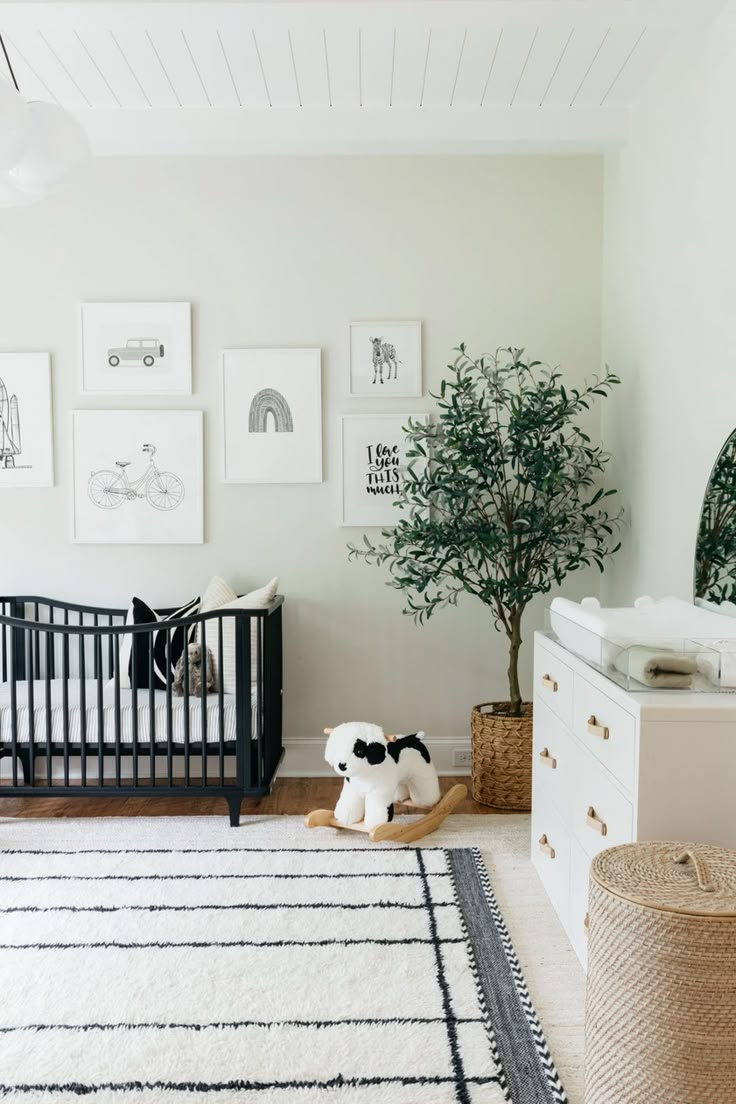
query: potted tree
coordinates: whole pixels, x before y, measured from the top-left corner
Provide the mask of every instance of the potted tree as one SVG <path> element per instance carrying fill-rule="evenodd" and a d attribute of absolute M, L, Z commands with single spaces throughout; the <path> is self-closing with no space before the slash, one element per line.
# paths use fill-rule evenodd
<path fill-rule="evenodd" d="M 599 482 L 610 456 L 593 443 L 578 423 L 582 413 L 620 381 L 609 371 L 580 390 L 564 387 L 560 370 L 527 358 L 522 349 L 507 348 L 473 360 L 462 343 L 437 396 L 439 419 L 430 425 L 410 420 L 407 429 L 409 465 L 396 504 L 401 512 L 394 527 L 382 530 L 383 543 L 375 544 L 365 535 L 363 546 L 349 545 L 350 557 L 390 567 L 389 584 L 406 593 L 406 610 L 420 625 L 443 606 L 456 605 L 460 594 L 469 593 L 488 606 L 496 628 L 508 636 L 508 701 L 483 703 L 472 710 L 473 796 L 486 804 L 519 809 L 530 808 L 532 708 L 523 698 L 519 676 L 522 616 L 533 596 L 547 592 L 573 571 L 595 564 L 602 572 L 605 560 L 620 548 L 614 536 L 621 516 L 608 508 L 614 490 L 605 490 Z"/>

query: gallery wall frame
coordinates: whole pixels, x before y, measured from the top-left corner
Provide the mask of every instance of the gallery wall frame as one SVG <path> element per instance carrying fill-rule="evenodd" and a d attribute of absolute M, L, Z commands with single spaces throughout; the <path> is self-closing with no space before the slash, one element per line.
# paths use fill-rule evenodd
<path fill-rule="evenodd" d="M 203 412 L 196 410 L 77 410 L 72 412 L 73 494 L 72 539 L 74 543 L 110 544 L 203 544 Z"/>
<path fill-rule="evenodd" d="M 265 349 L 225 349 L 221 355 L 222 388 L 223 480 L 227 483 L 305 483 L 322 481 L 322 417 L 321 350 L 317 348 Z"/>
<path fill-rule="evenodd" d="M 79 306 L 80 388 L 82 395 L 190 395 L 192 391 L 191 306 L 190 302 L 86 302 Z"/>
<path fill-rule="evenodd" d="M 345 527 L 387 527 L 399 520 L 400 515 L 393 505 L 398 496 L 402 473 L 408 466 L 405 428 L 409 419 L 427 424 L 430 416 L 426 413 L 344 414 L 341 419 L 341 525 Z"/>
<path fill-rule="evenodd" d="M 51 358 L 48 352 L 1 352 L 0 357 L 0 489 L 13 488 L 52 487 L 54 483 Z"/>
<path fill-rule="evenodd" d="M 350 324 L 350 362 L 349 395 L 355 398 L 390 399 L 421 396 L 423 391 L 422 374 L 422 321 L 355 321 Z"/>

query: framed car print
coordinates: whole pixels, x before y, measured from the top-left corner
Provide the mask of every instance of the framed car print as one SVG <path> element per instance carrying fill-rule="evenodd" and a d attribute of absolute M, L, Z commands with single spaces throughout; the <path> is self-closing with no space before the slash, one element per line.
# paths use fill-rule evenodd
<path fill-rule="evenodd" d="M 190 303 L 83 303 L 80 308 L 81 393 L 100 395 L 189 395 L 192 391 L 191 348 L 191 312 Z"/>

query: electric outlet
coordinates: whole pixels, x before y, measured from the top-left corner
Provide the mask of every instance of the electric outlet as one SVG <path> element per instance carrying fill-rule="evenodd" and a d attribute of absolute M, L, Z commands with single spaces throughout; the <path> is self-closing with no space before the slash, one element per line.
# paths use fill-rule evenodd
<path fill-rule="evenodd" d="M 454 767 L 471 767 L 471 750 L 468 748 L 458 748 L 453 750 L 452 755 L 452 763 Z"/>

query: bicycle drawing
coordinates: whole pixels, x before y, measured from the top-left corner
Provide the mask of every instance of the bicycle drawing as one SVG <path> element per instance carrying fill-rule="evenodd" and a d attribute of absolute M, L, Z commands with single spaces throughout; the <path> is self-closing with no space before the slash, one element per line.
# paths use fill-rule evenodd
<path fill-rule="evenodd" d="M 185 488 L 181 479 L 174 473 L 160 470 L 154 459 L 157 450 L 153 444 L 144 444 L 141 451 L 149 457 L 147 467 L 139 477 L 131 480 L 126 470 L 130 465 L 130 461 L 115 461 L 116 471 L 112 469 L 92 471 L 88 483 L 88 495 L 92 502 L 101 509 L 110 510 L 118 508 L 126 501 L 144 499 L 154 508 L 160 511 L 171 511 L 180 506 L 185 496 Z"/>

